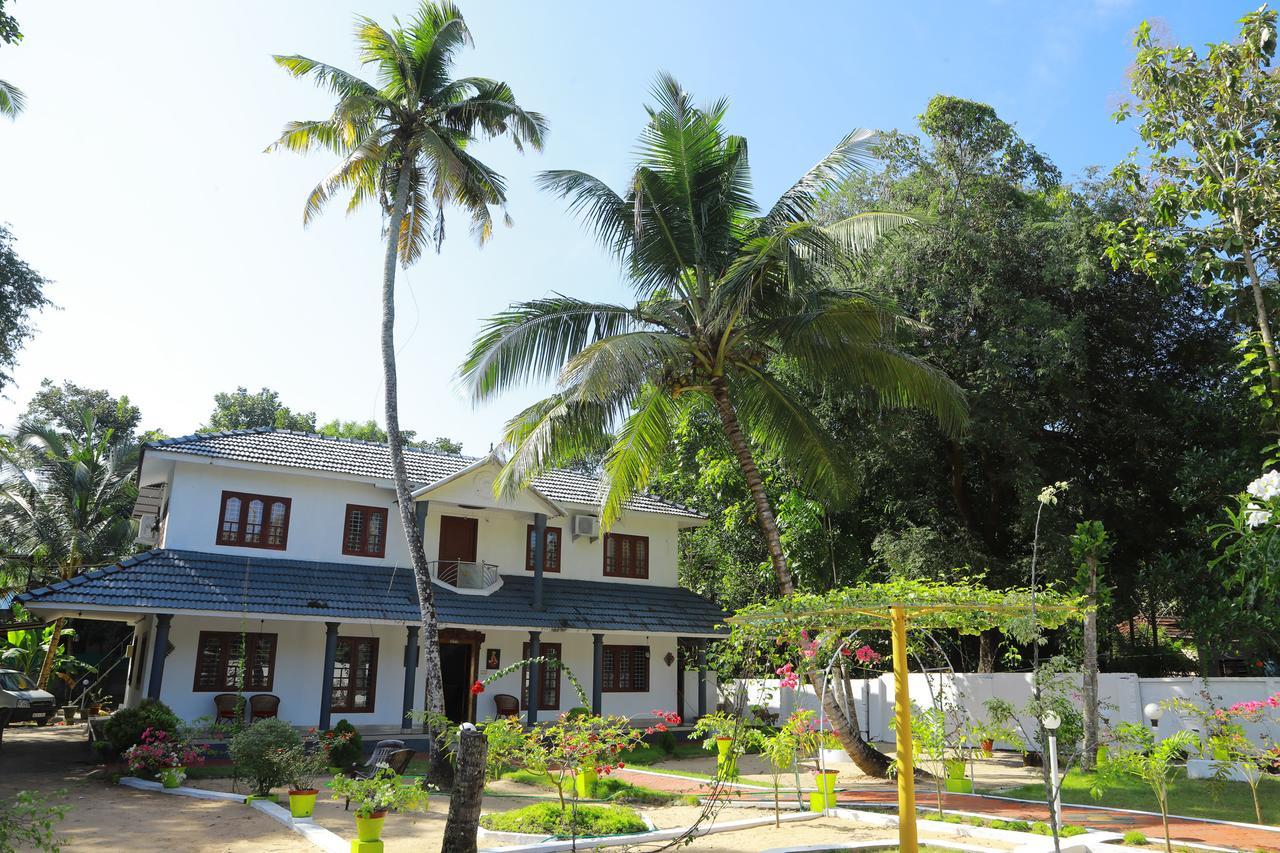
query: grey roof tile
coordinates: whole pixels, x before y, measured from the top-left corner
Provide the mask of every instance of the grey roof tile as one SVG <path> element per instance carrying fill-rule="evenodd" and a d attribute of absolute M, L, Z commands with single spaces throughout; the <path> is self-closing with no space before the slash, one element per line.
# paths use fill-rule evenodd
<path fill-rule="evenodd" d="M 18 596 L 18 601 L 32 606 L 101 607 L 125 610 L 191 610 L 237 614 L 248 613 L 362 620 L 374 619 L 414 623 L 420 618 L 411 569 L 407 567 L 262 558 L 158 548 L 76 577 L 73 582 L 63 581 Z M 724 612 L 715 604 L 681 588 L 550 578 L 544 578 L 544 611 L 531 609 L 532 575 L 503 575 L 504 586 L 490 596 L 464 595 L 435 585 L 438 620 L 443 625 L 642 632 L 704 635 L 723 631 Z"/>
<path fill-rule="evenodd" d="M 183 436 L 148 443 L 145 447 L 161 451 L 290 467 L 328 471 L 389 480 L 392 476 L 388 444 L 269 428 L 256 428 Z M 589 505 L 599 504 L 601 482 L 591 475 L 568 470 L 554 470 L 534 480 L 534 486 L 550 500 Z M 429 485 L 476 462 L 477 458 L 406 447 L 405 460 L 408 477 L 417 485 Z M 632 511 L 666 514 L 690 518 L 704 518 L 698 512 L 650 493 L 638 493 L 625 504 Z"/>

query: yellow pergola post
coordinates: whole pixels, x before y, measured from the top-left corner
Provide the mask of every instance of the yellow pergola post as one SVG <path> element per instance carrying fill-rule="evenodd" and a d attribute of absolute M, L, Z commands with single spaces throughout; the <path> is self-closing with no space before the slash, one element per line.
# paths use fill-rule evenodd
<path fill-rule="evenodd" d="M 911 725 L 911 711 L 909 690 L 905 608 L 900 604 L 894 604 L 891 609 L 892 650 L 895 687 L 896 753 L 898 768 L 897 781 L 900 849 L 901 853 L 918 853 Z"/>

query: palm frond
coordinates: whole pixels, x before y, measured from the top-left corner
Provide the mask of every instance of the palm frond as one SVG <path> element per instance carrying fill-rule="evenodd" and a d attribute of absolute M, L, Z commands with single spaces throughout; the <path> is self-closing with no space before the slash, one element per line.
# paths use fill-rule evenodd
<path fill-rule="evenodd" d="M 777 227 L 785 223 L 809 220 L 813 218 L 822 193 L 837 187 L 854 174 L 865 169 L 873 160 L 873 150 L 877 140 L 876 132 L 864 129 L 854 129 L 828 154 L 779 197 L 765 217 L 770 227 Z"/>
<path fill-rule="evenodd" d="M 380 93 L 377 88 L 356 75 L 331 65 L 300 55 L 275 55 L 272 60 L 296 78 L 310 77 L 319 85 L 342 100 L 355 96 L 378 98 Z"/>
<path fill-rule="evenodd" d="M 856 214 L 823 227 L 823 231 L 828 235 L 850 256 L 861 254 L 869 250 L 885 236 L 895 231 L 919 225 L 922 221 L 917 217 L 906 214 L 890 212 L 871 211 Z"/>
<path fill-rule="evenodd" d="M 619 409 L 629 401 L 587 402 L 571 399 L 566 393 L 558 393 L 533 404 L 508 421 L 503 435 L 503 445 L 510 454 L 494 483 L 494 493 L 499 496 L 509 496 L 524 488 L 538 476 L 550 469 L 568 464 L 604 451 L 611 443 L 610 425 L 616 420 Z"/>
<path fill-rule="evenodd" d="M 467 83 L 475 88 L 474 94 L 443 109 L 443 117 L 448 126 L 468 136 L 475 135 L 477 128 L 490 138 L 508 135 L 517 149 L 522 151 L 525 143 L 540 151 L 549 125 L 540 113 L 524 110 L 517 102 L 509 85 L 503 82 L 481 78 L 468 78 Z"/>
<path fill-rule="evenodd" d="M 587 173 L 574 170 L 551 170 L 540 173 L 536 180 L 538 186 L 560 198 L 570 198 L 569 211 L 578 216 L 594 230 L 600 242 L 617 257 L 624 260 L 629 256 L 634 236 L 634 218 L 631 204 L 620 196 L 603 181 Z"/>
<path fill-rule="evenodd" d="M 681 411 L 681 404 L 666 388 L 655 385 L 644 385 L 634 402 L 633 410 L 623 423 L 605 458 L 601 500 L 601 523 L 607 529 L 621 516 L 626 500 L 646 487 L 654 470 L 659 467 L 666 453 Z"/>
<path fill-rule="evenodd" d="M 583 400 L 613 399 L 623 389 L 635 389 L 655 380 L 659 374 L 688 371 L 691 360 L 687 344 L 681 337 L 669 333 L 645 329 L 608 336 L 588 345 L 566 362 L 559 378 L 559 384 L 566 389 L 572 388 L 575 398 Z"/>
<path fill-rule="evenodd" d="M 0 114 L 13 119 L 25 109 L 25 94 L 18 88 L 5 80 L 0 80 Z"/>

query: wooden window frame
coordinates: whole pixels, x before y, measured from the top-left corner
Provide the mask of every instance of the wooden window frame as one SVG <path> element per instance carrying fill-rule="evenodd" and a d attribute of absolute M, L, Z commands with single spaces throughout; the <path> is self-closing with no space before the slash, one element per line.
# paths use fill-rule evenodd
<path fill-rule="evenodd" d="M 263 632 L 246 633 L 218 631 L 200 631 L 196 647 L 193 681 L 193 691 L 206 693 L 244 692 L 248 693 L 269 692 L 273 689 L 278 647 L 278 634 Z M 204 648 L 207 640 L 217 638 L 222 644 L 218 661 L 219 678 L 225 677 L 230 659 L 230 652 L 234 644 L 242 635 L 247 645 L 257 639 L 270 639 L 270 656 L 268 666 L 268 676 L 264 685 L 241 685 L 221 683 L 207 687 L 200 685 L 200 674 Z"/>
<path fill-rule="evenodd" d="M 340 636 L 336 639 L 339 645 L 345 642 L 349 644 L 367 644 L 371 646 L 369 697 L 368 706 L 361 708 L 356 708 L 353 703 L 354 691 L 354 678 L 349 678 L 346 690 L 347 700 L 341 704 L 335 702 L 331 702 L 331 711 L 357 714 L 374 713 L 376 704 L 376 688 L 379 657 L 379 639 L 374 637 Z M 335 668 L 337 664 L 336 646 L 335 648 Z"/>
<path fill-rule="evenodd" d="M 611 666 L 602 666 L 602 692 L 609 693 L 648 693 L 651 688 L 651 647 L 640 645 L 604 645 L 602 649 L 604 663 L 608 663 L 610 658 L 613 658 Z M 623 653 L 632 655 L 632 664 L 634 668 L 636 655 L 641 654 L 644 665 L 644 689 L 634 687 L 624 688 L 619 686 L 620 660 Z M 605 677 L 603 673 L 612 671 L 612 681 Z"/>
<path fill-rule="evenodd" d="M 560 667 L 554 667 L 556 678 L 554 689 L 554 704 L 546 702 L 545 690 L 548 686 L 545 673 L 553 668 L 544 668 L 543 673 L 542 684 L 539 691 L 539 711 L 547 710 L 552 711 L 560 708 L 562 673 Z M 521 684 L 519 700 L 521 709 L 527 709 L 528 705 L 526 698 L 529 692 L 529 666 L 522 667 Z M 548 650 L 554 648 L 556 652 L 555 659 L 563 662 L 563 648 L 561 643 L 540 643 L 540 657 L 549 657 Z M 522 649 L 522 657 L 527 660 L 530 655 L 530 643 L 524 642 Z"/>
<path fill-rule="evenodd" d="M 604 538 L 603 559 L 603 576 L 644 580 L 649 580 L 649 565 L 651 553 L 649 537 L 630 534 L 606 533 Z M 615 569 L 611 570 L 609 560 L 610 547 L 612 543 L 621 541 L 643 542 L 645 557 L 643 567 L 637 566 L 634 574 L 628 574 L 621 571 L 620 560 L 616 561 Z"/>
<path fill-rule="evenodd" d="M 215 534 L 215 545 L 229 547 L 239 547 L 282 551 L 287 549 L 291 512 L 291 498 L 286 497 L 243 492 L 225 489 L 221 494 L 218 522 Z M 264 507 L 263 530 L 260 543 L 248 543 L 244 541 L 247 504 L 253 500 L 262 500 Z M 233 542 L 224 541 L 223 534 L 228 501 L 233 498 L 238 498 L 241 502 L 241 514 L 238 522 L 237 541 Z M 278 502 L 284 504 L 283 532 L 280 544 L 270 544 L 267 540 L 271 505 Z"/>
<path fill-rule="evenodd" d="M 544 531 L 549 541 L 553 532 L 557 541 L 554 564 L 548 559 L 544 559 L 544 573 L 561 573 L 563 542 L 562 528 L 558 527 L 545 527 Z M 528 524 L 525 542 L 526 543 L 525 570 L 530 572 L 535 571 L 533 545 L 532 539 L 535 528 L 534 524 Z M 544 555 L 548 553 L 544 548 Z"/>
<path fill-rule="evenodd" d="M 343 519 L 341 545 L 343 555 L 373 558 L 385 558 L 388 533 L 388 508 L 367 505 L 347 504 Z M 353 511 L 363 511 L 367 514 L 361 549 L 350 549 L 348 545 L 348 532 L 351 515 Z M 382 518 L 382 536 L 379 550 L 375 552 L 368 551 L 368 543 L 370 526 L 367 519 L 376 515 Z"/>

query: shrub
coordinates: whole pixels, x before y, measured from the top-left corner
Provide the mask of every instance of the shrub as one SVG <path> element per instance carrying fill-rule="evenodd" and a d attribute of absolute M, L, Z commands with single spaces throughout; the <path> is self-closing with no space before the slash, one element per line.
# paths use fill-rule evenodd
<path fill-rule="evenodd" d="M 415 781 L 405 784 L 393 770 L 384 766 L 371 778 L 334 777 L 329 784 L 334 799 L 346 798 L 358 817 L 367 818 L 380 813 L 417 810 L 425 810 L 429 793 Z"/>
<path fill-rule="evenodd" d="M 964 821 L 960 815 L 948 814 L 944 814 L 941 818 L 943 822 L 954 824 L 960 824 Z"/>
<path fill-rule="evenodd" d="M 1060 837 L 1071 837 L 1083 834 L 1088 831 L 1086 827 L 1068 824 L 1061 827 L 1059 831 Z"/>
<path fill-rule="evenodd" d="M 1123 843 L 1130 845 L 1148 845 L 1148 839 L 1146 835 L 1140 831 L 1136 830 L 1131 830 L 1123 834 Z"/>
<path fill-rule="evenodd" d="M 674 755 L 677 749 L 677 741 L 674 734 L 669 731 L 665 731 L 660 733 L 656 740 L 656 745 L 665 753 L 669 756 Z"/>
<path fill-rule="evenodd" d="M 1031 825 L 1031 832 L 1035 834 L 1048 836 L 1052 834 L 1051 828 L 1047 822 L 1037 821 Z"/>
<path fill-rule="evenodd" d="M 1008 829 L 1009 827 L 1007 822 L 1001 819 L 993 819 L 986 824 L 990 828 L 1000 830 Z"/>
<path fill-rule="evenodd" d="M 23 790 L 17 792 L 13 799 L 0 801 L 0 850 L 8 851 L 21 849 L 44 850 L 58 850 L 66 841 L 56 836 L 56 824 L 64 818 L 70 806 L 62 805 L 47 805 L 45 793 Z M 51 796 L 65 796 L 66 790 L 57 790 Z"/>
<path fill-rule="evenodd" d="M 326 749 L 330 766 L 345 769 L 363 759 L 363 745 L 361 735 L 348 720 L 342 719 L 330 730 L 322 734 L 321 739 Z"/>
<path fill-rule="evenodd" d="M 103 732 L 110 749 L 114 754 L 120 754 L 141 742 L 143 732 L 149 729 L 173 734 L 177 733 L 181 725 L 181 721 L 168 706 L 158 700 L 144 699 L 138 706 L 118 710 L 104 725 Z"/>
<path fill-rule="evenodd" d="M 1028 832 L 1030 829 L 1030 824 L 1024 820 L 1010 820 L 1005 822 L 1004 828 L 1011 831 Z"/>
<path fill-rule="evenodd" d="M 579 805 L 576 810 L 576 821 L 570 825 L 574 812 L 568 809 L 562 810 L 557 804 L 547 802 L 505 812 L 481 815 L 480 824 L 488 830 L 551 835 L 562 837 L 573 835 L 586 836 L 619 835 L 647 831 L 647 826 L 634 810 L 617 806 L 599 806 Z"/>
<path fill-rule="evenodd" d="M 277 718 L 259 720 L 233 737 L 230 744 L 230 754 L 236 769 L 235 774 L 237 779 L 245 779 L 249 781 L 255 795 L 266 796 L 274 788 L 288 782 L 281 764 L 275 757 L 277 750 L 287 750 L 301 745 L 302 741 L 298 733 L 284 721 Z"/>

